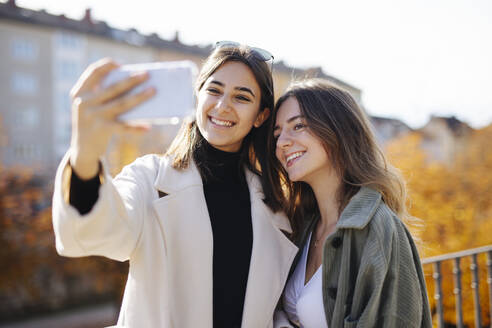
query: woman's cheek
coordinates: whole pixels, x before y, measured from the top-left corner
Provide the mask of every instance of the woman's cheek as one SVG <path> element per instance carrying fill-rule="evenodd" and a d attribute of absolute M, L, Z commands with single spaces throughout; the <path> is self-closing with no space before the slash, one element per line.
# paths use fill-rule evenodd
<path fill-rule="evenodd" d="M 279 150 L 277 146 L 276 149 L 275 153 L 276 157 L 279 161 L 280 162 L 282 163 L 280 151 Z"/>

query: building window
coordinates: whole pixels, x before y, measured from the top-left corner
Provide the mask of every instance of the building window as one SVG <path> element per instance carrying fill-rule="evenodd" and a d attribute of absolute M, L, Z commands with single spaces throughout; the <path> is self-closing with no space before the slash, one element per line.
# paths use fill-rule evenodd
<path fill-rule="evenodd" d="M 38 126 L 39 124 L 39 112 L 37 108 L 35 107 L 29 107 L 19 110 L 17 113 L 17 125 L 21 127 L 30 128 L 34 128 Z"/>
<path fill-rule="evenodd" d="M 82 40 L 79 36 L 72 34 L 63 32 L 57 35 L 57 43 L 59 47 L 66 49 L 72 49 L 76 50 L 81 48 L 82 46 Z"/>
<path fill-rule="evenodd" d="M 18 72 L 14 72 L 12 76 L 11 85 L 13 92 L 20 94 L 36 94 L 38 91 L 38 82 L 36 77 L 31 74 L 24 73 Z"/>
<path fill-rule="evenodd" d="M 82 73 L 82 67 L 79 62 L 67 59 L 58 59 L 54 64 L 55 72 L 54 70 L 56 76 L 58 80 L 63 81 L 71 85 L 76 82 L 78 78 Z"/>
<path fill-rule="evenodd" d="M 11 53 L 12 57 L 19 60 L 28 61 L 33 61 L 37 59 L 39 52 L 39 48 L 38 44 L 32 41 L 24 39 L 14 39 L 11 43 Z"/>
<path fill-rule="evenodd" d="M 65 80 L 69 80 L 76 79 L 79 75 L 80 74 L 78 64 L 74 62 L 65 60 L 60 61 L 60 68 L 61 78 Z"/>
<path fill-rule="evenodd" d="M 38 160 L 41 158 L 41 150 L 39 145 L 29 144 L 18 144 L 13 147 L 13 152 L 15 159 L 21 162 L 30 162 Z"/>
<path fill-rule="evenodd" d="M 70 116 L 71 110 L 71 100 L 69 95 L 70 91 L 69 89 L 66 90 L 58 92 L 58 96 L 56 100 L 57 108 L 57 113 L 59 114 L 63 114 L 68 113 Z"/>
<path fill-rule="evenodd" d="M 102 53 L 98 52 L 91 52 L 88 58 L 88 63 L 93 63 L 99 60 L 100 60 L 105 57 Z"/>

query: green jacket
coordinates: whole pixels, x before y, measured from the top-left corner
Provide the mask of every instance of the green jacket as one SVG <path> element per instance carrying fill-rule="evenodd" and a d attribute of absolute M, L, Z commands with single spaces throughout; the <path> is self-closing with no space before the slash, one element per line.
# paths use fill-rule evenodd
<path fill-rule="evenodd" d="M 322 279 L 324 308 L 327 322 L 330 328 L 347 327 L 432 327 L 431 318 L 424 277 L 418 253 L 412 237 L 404 225 L 382 200 L 379 192 L 363 186 L 349 203 L 343 211 L 336 226 L 336 230 L 325 241 L 323 247 Z M 301 250 L 314 226 L 315 219 L 305 226 L 299 240 Z M 299 258 L 295 258 L 294 269 Z"/>

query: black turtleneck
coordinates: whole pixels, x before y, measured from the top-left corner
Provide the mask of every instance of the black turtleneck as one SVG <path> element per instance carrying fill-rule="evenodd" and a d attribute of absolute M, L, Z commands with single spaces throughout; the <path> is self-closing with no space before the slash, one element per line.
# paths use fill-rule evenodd
<path fill-rule="evenodd" d="M 202 176 L 208 176 L 203 179 L 203 188 L 213 233 L 213 312 L 214 328 L 223 328 L 240 327 L 241 323 L 250 263 L 253 239 L 249 190 L 245 178 L 243 168 L 240 167 L 240 153 L 230 153 L 205 145 L 200 154 L 202 161 L 207 167 L 206 174 L 202 168 Z M 99 180 L 97 176 L 91 180 L 83 181 L 74 173 L 71 178 L 70 191 L 70 203 L 82 214 L 88 213 L 92 209 L 98 198 Z"/>
<path fill-rule="evenodd" d="M 214 328 L 222 327 L 227 328 L 241 326 L 242 315 L 250 262 L 253 238 L 251 218 L 251 209 L 249 191 L 245 178 L 243 168 L 240 167 L 240 153 L 232 153 L 224 152 L 208 146 L 204 153 L 209 171 L 203 182 L 204 191 L 213 233 L 214 250 L 213 255 L 213 302 Z"/>

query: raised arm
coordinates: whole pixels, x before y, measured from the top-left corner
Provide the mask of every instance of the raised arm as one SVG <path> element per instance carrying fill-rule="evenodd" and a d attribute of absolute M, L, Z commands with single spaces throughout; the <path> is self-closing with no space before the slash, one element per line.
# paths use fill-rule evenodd
<path fill-rule="evenodd" d="M 145 73 L 134 75 L 106 88 L 101 88 L 101 82 L 110 71 L 119 66 L 111 60 L 105 59 L 90 65 L 77 82 L 71 92 L 72 104 L 72 136 L 71 145 L 57 172 L 53 200 L 53 222 L 56 238 L 57 251 L 62 255 L 71 256 L 102 255 L 119 260 L 126 260 L 134 246 L 140 230 L 141 222 L 141 207 L 134 205 L 145 203 L 142 198 L 145 191 L 139 186 L 140 175 L 144 174 L 136 164 L 125 170 L 121 178 L 114 182 L 101 163 L 101 157 L 105 153 L 111 136 L 116 133 L 141 133 L 146 130 L 146 126 L 134 126 L 118 121 L 117 117 L 152 96 L 155 90 L 149 89 L 134 95 L 128 95 L 127 92 L 148 78 Z M 87 189 L 85 183 L 93 184 Z M 76 173 L 77 177 L 72 176 L 72 172 Z"/>
<path fill-rule="evenodd" d="M 88 179 L 94 177 L 99 171 L 99 158 L 105 153 L 112 135 L 118 133 L 141 133 L 147 130 L 146 126 L 138 125 L 130 125 L 117 119 L 119 115 L 124 113 L 150 98 L 156 92 L 152 88 L 133 95 L 126 95 L 126 93 L 147 79 L 148 75 L 144 72 L 132 75 L 128 78 L 106 88 L 101 88 L 101 82 L 110 71 L 118 67 L 116 63 L 109 59 L 103 59 L 91 65 L 86 69 L 73 88 L 70 94 L 72 101 L 72 135 L 70 149 L 70 164 L 81 179 Z"/>

